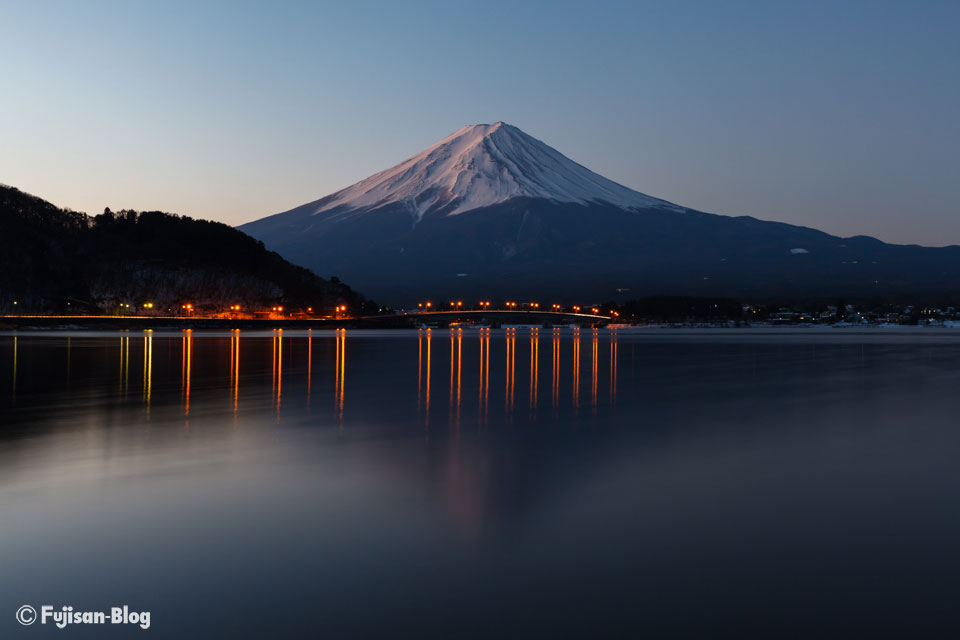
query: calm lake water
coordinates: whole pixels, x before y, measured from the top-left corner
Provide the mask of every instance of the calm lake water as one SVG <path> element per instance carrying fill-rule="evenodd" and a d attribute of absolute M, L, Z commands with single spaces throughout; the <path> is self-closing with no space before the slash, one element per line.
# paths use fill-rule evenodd
<path fill-rule="evenodd" d="M 960 633 L 960 334 L 946 332 L 740 331 L 516 331 L 303 332 L 23 332 L 0 335 L 0 637 L 138 636 L 138 627 L 19 627 L 13 615 L 22 603 L 99 611 L 119 604 L 150 611 L 153 637 L 648 637 L 957 637 Z"/>

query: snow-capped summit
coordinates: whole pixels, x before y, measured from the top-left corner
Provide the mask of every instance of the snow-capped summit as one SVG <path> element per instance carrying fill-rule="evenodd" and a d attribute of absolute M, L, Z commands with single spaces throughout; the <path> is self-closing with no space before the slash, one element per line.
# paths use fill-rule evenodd
<path fill-rule="evenodd" d="M 313 214 L 337 209 L 343 211 L 371 210 L 395 203 L 404 205 L 418 222 L 426 213 L 434 211 L 451 215 L 502 203 L 515 197 L 529 197 L 569 203 L 606 203 L 622 208 L 678 208 L 665 201 L 642 194 L 603 177 L 576 163 L 546 144 L 503 122 L 466 126 L 399 164 L 302 208 L 313 208 Z"/>
<path fill-rule="evenodd" d="M 746 217 L 726 217 L 683 208 L 632 190 L 600 176 L 511 125 L 501 123 L 466 126 L 404 162 L 317 201 L 239 227 L 291 261 L 325 276 L 335 275 L 374 299 L 400 305 L 419 300 L 511 299 L 571 301 L 617 299 L 627 290 L 631 296 L 674 295 L 809 297 L 898 294 L 910 287 L 916 291 L 956 291 L 956 277 L 960 270 L 960 247 L 929 249 L 898 247 L 867 238 L 839 238 L 816 230 Z"/>

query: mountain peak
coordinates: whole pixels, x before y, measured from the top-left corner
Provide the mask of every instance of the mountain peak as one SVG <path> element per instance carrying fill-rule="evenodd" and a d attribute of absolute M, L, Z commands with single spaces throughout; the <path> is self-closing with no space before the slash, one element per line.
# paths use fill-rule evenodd
<path fill-rule="evenodd" d="M 334 210 L 348 215 L 376 209 L 398 203 L 407 208 L 416 223 L 426 214 L 455 215 L 520 197 L 539 198 L 556 202 L 607 203 L 624 209 L 645 208 L 679 208 L 664 201 L 640 193 L 609 180 L 576 163 L 551 147 L 511 125 L 498 121 L 492 124 L 467 125 L 399 164 L 306 206 L 315 214 Z"/>

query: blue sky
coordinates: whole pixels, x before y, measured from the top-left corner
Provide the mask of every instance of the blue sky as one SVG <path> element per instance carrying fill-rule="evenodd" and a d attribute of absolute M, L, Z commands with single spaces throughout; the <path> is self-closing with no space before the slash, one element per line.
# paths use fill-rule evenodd
<path fill-rule="evenodd" d="M 502 120 L 517 126 L 599 173 L 640 191 L 705 211 L 791 222 L 843 235 L 864 234 L 895 242 L 960 245 L 960 2 L 682 2 L 96 2 L 0 2 L 0 61 L 4 90 L 0 103 L 0 180 L 67 207 L 96 213 L 104 207 L 165 210 L 237 224 L 314 200 L 404 159 L 464 125 Z"/>

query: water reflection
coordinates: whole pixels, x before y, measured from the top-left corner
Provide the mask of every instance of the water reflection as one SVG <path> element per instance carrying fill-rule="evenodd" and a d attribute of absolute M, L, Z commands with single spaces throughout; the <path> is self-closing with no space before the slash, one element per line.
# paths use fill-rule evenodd
<path fill-rule="evenodd" d="M 230 391 L 232 402 L 232 407 L 235 419 L 237 417 L 239 394 L 239 377 L 240 355 L 240 339 L 239 330 L 234 330 L 234 334 L 230 339 L 230 352 L 231 356 L 230 367 Z"/>
<path fill-rule="evenodd" d="M 616 332 L 610 334 L 610 353 L 609 357 L 610 375 L 610 404 L 612 405 L 616 403 L 616 398 L 617 386 L 616 382 L 617 378 L 617 368 L 618 346 Z"/>
<path fill-rule="evenodd" d="M 596 411 L 597 403 L 598 377 L 598 335 L 595 329 L 592 336 L 591 348 L 592 346 L 591 369 L 591 405 L 594 411 Z"/>
<path fill-rule="evenodd" d="M 552 371 L 551 394 L 551 405 L 555 413 L 559 406 L 560 359 L 560 347 L 561 333 L 559 329 L 554 329 L 552 336 Z"/>
<path fill-rule="evenodd" d="M 450 393 L 449 397 L 450 407 L 450 421 L 458 429 L 460 424 L 462 376 L 462 342 L 463 338 L 462 329 L 457 329 L 455 332 L 451 331 L 450 377 Z"/>
<path fill-rule="evenodd" d="M 187 329 L 182 337 L 182 353 L 181 384 L 184 406 L 185 426 L 189 427 L 190 404 L 193 354 L 193 335 L 192 330 Z"/>
<path fill-rule="evenodd" d="M 119 388 L 122 394 L 126 397 L 129 383 L 129 336 L 121 336 L 120 339 L 120 381 Z"/>
<path fill-rule="evenodd" d="M 309 408 L 312 390 L 312 354 L 313 350 L 312 345 L 312 330 L 309 330 L 307 342 L 307 404 Z"/>
<path fill-rule="evenodd" d="M 489 397 L 490 351 L 490 332 L 489 328 L 481 329 L 479 340 L 480 344 L 480 372 L 478 380 L 478 395 L 479 399 L 478 408 L 478 421 L 481 426 L 485 426 L 488 419 Z"/>
<path fill-rule="evenodd" d="M 531 329 L 530 344 L 530 360 L 529 375 L 530 379 L 529 392 L 529 406 L 532 416 L 535 416 L 535 411 L 538 404 L 538 395 L 539 379 L 538 375 L 539 365 L 539 330 L 535 328 Z"/>
<path fill-rule="evenodd" d="M 336 411 L 338 421 L 342 424 L 344 413 L 345 383 L 346 343 L 346 329 L 339 329 L 336 333 L 336 361 L 335 384 Z"/>
<path fill-rule="evenodd" d="M 432 329 L 418 331 L 418 412 L 420 408 L 421 388 L 421 372 L 423 372 L 422 380 L 423 394 L 423 410 L 420 415 L 426 430 L 429 430 L 430 420 L 431 392 L 431 367 L 432 345 Z"/>
<path fill-rule="evenodd" d="M 580 384 L 579 380 L 580 358 L 580 334 L 579 329 L 574 329 L 572 342 L 573 346 L 573 360 L 572 369 L 573 373 L 572 392 L 572 405 L 575 411 L 579 408 L 579 392 Z"/>
<path fill-rule="evenodd" d="M 505 398 L 505 411 L 508 424 L 512 422 L 514 403 L 515 359 L 516 328 L 508 328 L 506 331 L 506 351 Z"/>
<path fill-rule="evenodd" d="M 283 337 L 282 332 L 282 328 L 274 332 L 272 343 L 273 354 L 272 358 L 273 362 L 273 372 L 272 393 L 275 410 L 277 417 L 279 420 L 282 394 L 282 377 L 283 364 L 282 341 Z"/>
<path fill-rule="evenodd" d="M 152 385 L 153 355 L 153 339 L 152 330 L 147 330 L 144 340 L 143 375 L 143 398 L 147 412 L 149 415 L 151 401 Z"/>
<path fill-rule="evenodd" d="M 179 374 L 180 411 L 187 428 L 197 411 L 198 387 L 207 403 L 207 389 L 225 389 L 226 407 L 235 419 L 241 412 L 240 401 L 241 342 L 251 344 L 245 360 L 245 397 L 262 393 L 277 421 L 294 405 L 310 407 L 317 384 L 332 391 L 332 412 L 338 425 L 348 423 L 345 395 L 348 330 L 339 329 L 332 335 L 319 337 L 308 331 L 298 336 L 278 329 L 266 335 L 234 330 L 227 335 L 209 337 L 190 330 L 158 336 L 152 331 L 143 331 L 142 342 L 126 333 L 109 339 L 112 389 L 120 399 L 131 396 L 131 367 L 142 366 L 141 403 L 148 414 L 155 399 L 158 373 L 164 389 L 171 370 Z M 441 363 L 434 362 L 433 344 L 434 330 L 419 330 L 416 339 L 417 376 L 416 395 L 417 416 L 426 430 L 437 417 L 432 413 L 435 368 L 443 369 L 448 393 L 446 424 L 459 429 L 467 419 L 481 427 L 488 425 L 491 404 L 500 405 L 496 396 L 491 400 L 490 388 L 503 384 L 502 405 L 506 424 L 511 423 L 517 414 L 517 378 L 527 385 L 527 397 L 519 401 L 529 420 L 536 420 L 542 404 L 557 413 L 563 405 L 579 409 L 581 386 L 581 331 L 553 329 L 550 336 L 550 399 L 540 396 L 540 328 L 525 329 L 521 357 L 517 355 L 518 328 L 503 329 L 503 343 L 494 340 L 495 330 L 484 328 L 475 331 L 451 328 L 440 354 Z M 609 405 L 617 401 L 618 347 L 616 336 L 610 333 L 608 349 L 600 349 L 601 334 L 594 331 L 590 337 L 590 404 L 594 413 L 604 404 L 598 394 L 601 367 L 609 371 Z M 10 397 L 13 404 L 21 390 L 25 368 L 22 337 L 11 336 L 7 353 L 12 355 Z M 97 338 L 67 338 L 66 371 L 90 366 L 89 352 L 71 348 Z M 333 351 L 332 372 L 319 374 L 312 369 L 316 338 Z M 366 358 L 358 363 L 361 380 L 378 374 L 377 365 Z M 160 370 L 155 362 L 155 341 L 159 340 Z M 207 353 L 222 354 L 209 363 Z M 567 341 L 571 349 L 570 356 L 563 355 Z M 171 351 L 179 347 L 180 363 Z M 463 403 L 475 393 L 476 402 Z M 349 340 L 370 340 L 365 335 Z M 265 376 L 270 375 L 268 396 Z M 402 388 L 396 379 L 389 383 Z M 475 340 L 479 348 L 470 345 Z"/>
<path fill-rule="evenodd" d="M 949 604 L 960 559 L 952 498 L 960 488 L 955 459 L 960 437 L 953 427 L 960 344 L 926 334 L 913 344 L 822 344 L 841 331 L 791 344 L 782 338 L 722 336 L 575 332 L 559 329 L 461 330 L 439 334 L 438 358 L 432 358 L 432 332 L 187 332 L 0 335 L 0 516 L 7 582 L 3 599 L 20 604 L 39 592 L 80 593 L 97 607 L 123 592 L 131 603 L 166 611 L 167 636 L 190 637 L 211 624 L 210 611 L 291 610 L 286 627 L 247 614 L 214 620 L 227 635 L 306 636 L 317 619 L 331 637 L 385 637 L 434 624 L 423 637 L 459 637 L 466 619 L 482 637 L 510 634 L 477 611 L 508 610 L 508 625 L 575 637 L 708 637 L 724 626 L 742 636 L 779 637 L 780 619 L 803 626 L 804 637 L 853 620 L 857 637 L 910 636 L 919 619 L 942 638 L 957 626 Z M 539 395 L 539 335 L 550 348 L 550 394 Z M 186 575 L 194 592 L 211 594 L 213 609 L 192 607 L 181 588 Z M 450 389 L 451 412 L 430 413 L 438 385 Z M 530 395 L 514 400 L 514 426 L 504 426 L 517 379 Z M 344 406 L 347 342 L 351 361 L 351 406 Z M 238 403 L 242 352 L 245 395 Z M 590 411 L 579 376 L 589 379 Z M 268 581 L 270 590 L 236 588 Z M 142 394 L 137 394 L 136 368 L 142 366 Z"/>
<path fill-rule="evenodd" d="M 13 365 L 12 380 L 12 389 L 11 402 L 15 403 L 16 399 L 17 383 L 18 348 L 18 336 L 13 336 L 13 354 L 12 361 Z"/>

